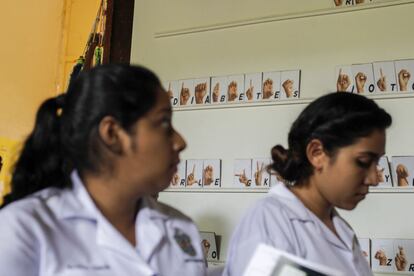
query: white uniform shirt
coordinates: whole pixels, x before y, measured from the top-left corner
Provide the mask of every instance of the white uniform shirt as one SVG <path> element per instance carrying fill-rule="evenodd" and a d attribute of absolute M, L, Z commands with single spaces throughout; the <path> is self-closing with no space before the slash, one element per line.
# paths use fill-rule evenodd
<path fill-rule="evenodd" d="M 333 222 L 340 239 L 309 210 L 303 204 L 283 183 L 271 188 L 267 196 L 260 200 L 250 209 L 237 227 L 231 239 L 224 276 L 237 276 L 242 275 L 258 243 L 264 243 L 310 261 L 340 270 L 346 275 L 372 275 L 369 265 L 362 253 L 355 235 L 350 226 L 335 212 Z"/>
<path fill-rule="evenodd" d="M 10 204 L 0 211 L 1 228 L 0 233 L 0 276 L 29 276 L 33 275 L 48 276 L 117 276 L 133 276 L 196 275 L 206 275 L 206 269 L 198 230 L 191 220 L 176 210 L 150 198 L 143 198 L 136 220 L 136 233 L 137 247 L 132 246 L 107 220 L 96 207 L 82 183 L 77 173 L 71 175 L 73 187 L 64 189 L 48 188 L 26 198 Z"/>

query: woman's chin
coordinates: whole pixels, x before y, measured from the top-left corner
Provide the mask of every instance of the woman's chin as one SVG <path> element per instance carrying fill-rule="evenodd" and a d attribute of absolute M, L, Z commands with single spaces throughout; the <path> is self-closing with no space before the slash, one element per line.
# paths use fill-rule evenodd
<path fill-rule="evenodd" d="M 360 201 L 355 202 L 355 201 L 351 202 L 347 202 L 336 206 L 337 207 L 344 210 L 350 211 L 356 208 L 356 207 L 359 203 Z"/>

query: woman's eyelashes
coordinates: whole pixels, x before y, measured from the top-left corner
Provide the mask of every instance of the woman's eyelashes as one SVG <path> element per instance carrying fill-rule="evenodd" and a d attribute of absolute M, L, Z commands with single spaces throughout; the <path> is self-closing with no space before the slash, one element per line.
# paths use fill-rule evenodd
<path fill-rule="evenodd" d="M 379 164 L 379 158 L 369 157 L 361 157 L 356 159 L 356 164 L 361 168 L 368 169 L 373 165 L 375 165 L 377 167 Z"/>
<path fill-rule="evenodd" d="M 368 169 L 372 164 L 374 160 L 370 159 L 366 160 L 368 159 L 356 159 L 356 164 L 361 168 Z"/>

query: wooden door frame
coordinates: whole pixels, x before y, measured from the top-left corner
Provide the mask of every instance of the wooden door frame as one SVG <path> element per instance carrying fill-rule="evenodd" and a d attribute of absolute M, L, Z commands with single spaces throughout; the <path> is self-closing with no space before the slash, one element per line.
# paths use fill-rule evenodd
<path fill-rule="evenodd" d="M 130 63 L 131 49 L 134 10 L 134 4 L 135 0 L 107 0 L 107 8 L 105 34 L 103 44 L 104 48 L 103 59 L 103 63 Z"/>

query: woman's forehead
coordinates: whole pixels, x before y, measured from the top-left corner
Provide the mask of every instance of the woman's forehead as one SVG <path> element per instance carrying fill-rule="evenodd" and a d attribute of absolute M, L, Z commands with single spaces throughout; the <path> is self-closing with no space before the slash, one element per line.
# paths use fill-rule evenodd
<path fill-rule="evenodd" d="M 168 94 L 166 93 L 164 89 L 160 88 L 157 90 L 157 94 L 156 101 L 154 106 L 150 111 L 150 113 L 158 113 L 171 112 L 171 105 Z"/>
<path fill-rule="evenodd" d="M 358 139 L 352 144 L 347 147 L 356 153 L 370 155 L 374 157 L 379 157 L 385 154 L 385 132 L 383 131 L 375 131 L 369 135 L 365 137 L 362 137 Z"/>

